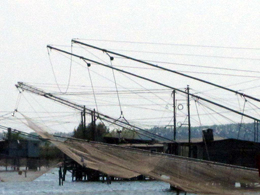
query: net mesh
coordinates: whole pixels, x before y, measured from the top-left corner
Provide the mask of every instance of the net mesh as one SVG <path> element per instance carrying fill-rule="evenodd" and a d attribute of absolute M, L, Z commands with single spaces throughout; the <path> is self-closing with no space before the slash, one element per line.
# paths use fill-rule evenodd
<path fill-rule="evenodd" d="M 42 137 L 50 141 L 64 153 L 81 165 L 102 172 L 111 176 L 123 178 L 131 178 L 140 175 L 144 175 L 166 182 L 180 190 L 193 193 L 214 194 L 242 194 L 246 192 L 260 191 L 259 184 L 259 177 L 257 169 L 247 169 L 242 167 L 234 166 L 188 158 L 160 153 L 152 153 L 148 151 L 124 147 L 122 146 L 107 144 L 96 142 L 89 142 L 84 140 L 72 139 L 60 140 L 47 133 L 47 129 L 39 126 L 28 117 L 24 116 L 27 122 L 27 125 Z M 234 184 L 240 183 L 239 187 Z"/>

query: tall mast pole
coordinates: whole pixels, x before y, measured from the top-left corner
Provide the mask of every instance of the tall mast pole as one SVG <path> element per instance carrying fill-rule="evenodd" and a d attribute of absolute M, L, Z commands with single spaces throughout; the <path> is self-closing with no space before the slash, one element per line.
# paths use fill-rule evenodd
<path fill-rule="evenodd" d="M 176 141 L 176 92 L 174 89 L 172 95 L 173 93 L 173 132 L 174 136 L 173 134 L 173 140 Z"/>
<path fill-rule="evenodd" d="M 187 102 L 188 116 L 188 136 L 189 150 L 189 157 L 191 157 L 191 130 L 190 115 L 190 98 L 189 89 L 189 85 L 187 85 Z"/>
<path fill-rule="evenodd" d="M 84 139 L 86 139 L 86 108 L 84 104 L 83 113 L 83 125 L 82 123 L 83 129 Z"/>

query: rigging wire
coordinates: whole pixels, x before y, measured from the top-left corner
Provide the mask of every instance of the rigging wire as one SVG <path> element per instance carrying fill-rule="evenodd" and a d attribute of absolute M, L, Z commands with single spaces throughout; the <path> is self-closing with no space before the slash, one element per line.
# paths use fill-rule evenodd
<path fill-rule="evenodd" d="M 67 92 L 69 88 L 71 79 L 72 67 L 72 54 L 71 56 L 70 63 L 69 76 L 67 85 L 66 89 L 64 93 L 68 93 Z M 73 53 L 73 42 L 71 42 L 71 53 Z"/>
<path fill-rule="evenodd" d="M 199 121 L 200 126 L 202 126 L 202 125 L 200 117 L 198 110 L 197 104 L 197 100 L 193 100 L 195 101 L 195 103 L 197 114 Z"/>
<path fill-rule="evenodd" d="M 107 64 L 104 60 L 94 54 L 87 49 L 81 45 L 79 46 L 84 50 L 88 52 L 95 57 L 100 60 L 104 63 Z M 126 75 L 121 73 L 121 75 L 122 75 L 130 80 L 140 86 L 144 89 L 147 90 L 152 93 L 149 89 L 145 88 L 144 86 L 130 78 L 130 77 Z M 109 55 L 110 54 L 106 52 L 107 56 L 108 55 L 110 59 L 110 64 L 113 68 L 111 60 L 111 59 L 115 59 L 117 57 L 112 57 Z M 165 100 L 164 100 L 160 97 L 153 93 L 155 96 L 159 98 L 165 102 Z M 115 78 L 114 70 L 115 69 L 112 69 L 113 75 Z M 116 82 L 114 82 L 115 84 L 116 86 Z"/>
<path fill-rule="evenodd" d="M 227 87 L 236 86 L 238 85 L 247 83 L 252 82 L 258 81 L 260 79 L 254 79 L 252 80 L 246 81 L 233 84 L 229 85 L 225 86 Z M 203 91 L 195 93 L 195 94 L 199 94 L 204 93 L 210 91 L 219 90 L 217 88 L 214 88 L 210 89 Z"/>
<path fill-rule="evenodd" d="M 205 80 L 201 79 L 188 75 L 186 75 L 182 73 L 172 70 L 156 65 L 137 59 L 117 53 L 91 45 L 84 43 L 82 43 L 78 41 L 72 40 L 75 43 L 83 45 L 87 47 L 90 47 L 104 52 L 104 51 L 112 54 L 115 55 L 127 58 L 127 59 L 138 62 L 154 67 L 168 71 L 179 75 L 184 76 L 188 78 L 193 79 L 198 81 L 203 82 L 207 84 L 212 85 L 219 88 L 230 91 L 230 92 L 242 94 L 238 92 L 231 89 L 227 88 L 224 87 L 213 83 Z M 254 97 L 250 96 L 246 94 L 243 94 L 244 97 L 247 97 L 256 101 L 260 101 L 260 100 Z M 68 54 L 68 52 L 64 51 L 61 50 L 50 46 L 48 46 L 49 48 L 54 49 L 58 51 L 63 52 Z M 108 66 L 99 62 L 96 62 L 99 64 L 106 67 Z M 95 62 L 92 60 L 88 60 L 93 62 Z M 79 56 L 78 56 L 78 57 L 83 58 Z M 74 55 L 76 56 L 78 55 Z"/>
<path fill-rule="evenodd" d="M 166 64 L 181 66 L 195 67 L 208 69 L 221 70 L 227 71 L 225 70 L 234 71 L 241 72 L 256 73 L 260 73 L 260 71 L 250 70 L 243 69 L 227 68 L 215 66 L 208 66 L 195 64 L 179 63 L 170 62 L 154 60 L 147 60 L 141 59 L 144 61 L 157 63 Z M 125 58 L 121 57 L 115 57 L 118 58 L 126 60 Z M 150 69 L 152 69 L 151 67 Z"/>
<path fill-rule="evenodd" d="M 50 55 L 50 51 L 47 47 L 48 56 L 49 60 L 52 70 L 54 78 L 54 79 L 58 88 L 61 93 L 62 93 L 62 92 L 58 83 L 57 78 L 55 73 L 54 68 Z"/>
<path fill-rule="evenodd" d="M 54 118 L 54 117 L 51 113 L 46 110 L 44 106 L 43 106 L 35 99 L 33 95 L 29 94 L 32 99 L 47 113 L 50 117 Z M 54 122 L 61 125 L 63 128 L 68 130 L 67 127 L 64 126 L 63 123 L 62 123 L 55 119 L 53 122 Z M 40 120 L 43 121 L 43 117 L 41 115 Z"/>
<path fill-rule="evenodd" d="M 34 108 L 28 99 L 22 94 L 23 97 L 29 105 L 34 111 L 34 112 L 43 123 L 44 123 L 46 127 L 50 127 L 50 124 L 49 126 L 47 125 L 46 125 L 47 124 L 43 122 L 45 121 L 41 118 L 43 117 L 39 115 L 39 114 Z M 21 121 L 21 119 L 20 119 L 15 116 L 14 115 L 15 118 Z M 18 111 L 17 111 L 15 112 L 20 112 Z"/>
<path fill-rule="evenodd" d="M 210 48 L 227 49 L 244 50 L 260 50 L 260 48 L 238 47 L 219 46 L 209 45 L 204 45 L 188 44 L 170 43 L 165 43 L 153 42 L 149 42 L 125 41 L 112 40 L 98 39 L 85 39 L 75 38 L 78 40 L 98 41 L 101 42 L 110 42 L 125 43 L 136 44 L 159 45 L 177 46 L 192 47 L 197 47 Z"/>
<path fill-rule="evenodd" d="M 115 75 L 114 69 L 112 69 L 112 72 L 115 86 L 117 97 L 120 109 L 120 118 L 123 117 L 124 119 L 122 108 L 120 99 L 118 90 L 117 83 Z M 114 57 L 110 56 L 107 52 L 106 54 L 109 56 L 110 62 L 110 66 L 113 67 L 112 61 L 114 60 Z"/>
<path fill-rule="evenodd" d="M 213 96 L 212 92 L 210 95 L 205 93 L 200 93 L 204 95 L 202 96 L 204 96 L 213 100 L 219 101 L 221 102 L 225 102 L 225 104 L 234 107 L 232 106 L 236 106 L 238 105 L 234 102 L 230 101 L 230 98 L 226 99 L 227 98 L 223 99 L 225 98 L 219 98 L 218 96 Z M 196 93 L 196 90 L 192 89 L 194 91 L 193 95 L 194 94 L 198 94 L 198 92 Z M 224 95 L 220 96 L 222 97 Z M 234 94 L 237 95 L 239 94 Z"/>
<path fill-rule="evenodd" d="M 66 88 L 67 89 L 63 92 L 62 92 L 59 84 L 58 83 L 57 78 L 55 73 L 54 68 L 50 55 L 50 49 L 47 48 L 48 56 L 49 60 L 52 70 L 54 77 L 54 79 L 58 88 L 60 92 L 60 93 L 65 94 L 66 94 L 69 88 L 71 80 L 72 66 L 72 55 L 70 57 L 70 65 L 69 72 L 69 76 Z M 73 53 L 73 42 L 71 42 L 71 47 L 70 45 L 71 51 L 71 53 Z"/>
<path fill-rule="evenodd" d="M 243 91 L 254 89 L 259 88 L 260 86 L 260 85 L 256 85 L 258 86 L 255 86 L 247 88 L 241 89 Z"/>
<path fill-rule="evenodd" d="M 96 97 L 96 93 L 95 92 L 93 83 L 90 71 L 90 67 L 89 69 L 90 65 L 90 64 L 84 60 L 84 61 L 87 65 L 87 68 L 90 80 L 92 90 L 93 94 L 96 107 L 98 113 L 98 106 Z"/>
<path fill-rule="evenodd" d="M 150 102 L 160 106 L 160 105 L 155 102 L 150 100 L 151 99 L 145 98 L 145 97 L 138 94 L 139 93 L 134 92 L 119 84 L 116 84 L 119 86 L 125 89 L 130 92 L 134 93 L 136 95 L 145 99 Z M 100 74 L 93 70 L 89 70 L 92 72 L 97 75 L 98 75 L 103 78 L 113 83 L 114 83 L 113 81 L 106 77 Z M 79 63 L 74 61 L 74 63 L 75 63 L 84 68 L 86 68 L 86 67 Z M 63 54 L 60 55 L 62 55 L 67 58 L 68 58 L 68 56 Z"/>
<path fill-rule="evenodd" d="M 150 54 L 165 55 L 184 56 L 195 57 L 212 58 L 224 59 L 241 60 L 246 60 L 259 61 L 260 59 L 258 58 L 252 58 L 238 57 L 226 56 L 210 55 L 193 54 L 189 53 L 180 53 L 164 52 L 147 51 L 135 50 L 130 50 L 116 49 L 112 49 L 112 48 L 109 50 L 114 51 L 122 51 L 134 53 L 143 53 Z"/>
<path fill-rule="evenodd" d="M 29 100 L 23 95 L 25 94 L 22 94 L 23 97 L 29 105 L 33 110 L 35 114 L 37 114 L 40 119 L 41 119 L 41 117 L 38 113 L 34 108 L 30 102 L 31 101 L 27 101 Z"/>
<path fill-rule="evenodd" d="M 238 103 L 239 109 L 241 112 L 241 108 L 240 101 L 238 95 L 236 95 Z"/>
<path fill-rule="evenodd" d="M 116 88 L 116 92 L 117 96 L 120 109 L 120 117 L 116 120 L 120 120 L 118 119 L 123 118 L 128 124 L 128 122 L 125 118 L 123 114 L 123 112 L 120 99 L 119 95 L 118 86 L 115 75 L 114 70 L 113 68 L 112 71 L 114 80 L 115 88 Z M 97 56 L 95 55 L 84 47 L 81 46 L 82 48 L 97 58 L 105 63 L 106 63 L 106 62 Z M 110 56 L 109 53 L 106 52 L 106 53 L 109 57 L 110 61 L 110 66 L 113 67 L 112 61 L 114 60 L 114 57 Z M 132 79 L 123 74 L 122 75 L 126 77 L 140 86 L 147 90 L 146 88 L 145 88 L 141 85 Z M 156 95 L 158 97 L 160 96 L 158 96 Z M 154 93 L 153 94 L 155 95 Z"/>
<path fill-rule="evenodd" d="M 235 74 L 227 74 L 223 73 L 209 72 L 192 71 L 181 70 L 177 70 L 181 73 L 185 73 L 202 74 L 207 74 L 207 75 L 209 74 L 217 76 L 227 76 L 238 77 L 251 78 L 255 78 L 259 79 L 260 77 L 255 75 L 249 76 L 251 75 Z M 152 70 L 157 71 L 159 71 L 154 68 L 143 67 L 127 66 L 117 65 L 117 67 L 131 68 L 138 69 Z M 161 71 L 163 70 L 158 70 Z M 258 71 L 257 73 L 259 73 Z"/>
<path fill-rule="evenodd" d="M 163 101 L 168 104 L 169 103 L 155 93 L 150 89 L 146 88 L 142 85 L 133 79 L 129 76 L 125 74 L 119 73 L 130 80 L 139 86 L 143 88 L 146 94 L 149 93 L 150 93 Z M 131 93 L 133 93 L 132 91 Z"/>
<path fill-rule="evenodd" d="M 166 110 L 165 108 L 159 120 L 158 125 L 159 126 L 161 122 L 163 117 L 164 117 L 166 111 L 168 111 L 168 106 L 170 100 L 171 100 L 171 96 L 167 102 L 166 106 Z"/>
<path fill-rule="evenodd" d="M 218 115 L 219 115 L 228 120 L 234 123 L 236 122 L 231 119 L 225 116 L 219 112 L 218 112 L 211 108 L 200 102 L 198 102 L 198 103 L 208 109 L 212 111 Z M 217 117 L 213 117 L 213 115 L 212 114 L 208 114 L 209 118 L 212 117 L 219 123 L 221 124 L 222 123 L 215 118 Z M 204 110 L 202 106 L 202 109 L 206 112 L 208 111 L 205 111 L 205 108 Z M 213 121 L 212 118 L 211 120 Z"/>
<path fill-rule="evenodd" d="M 22 91 L 18 90 L 18 94 L 17 99 L 14 110 L 12 114 L 13 117 L 15 114 L 16 111 L 17 113 L 18 108 L 21 98 L 21 92 Z"/>
<path fill-rule="evenodd" d="M 11 118 L 10 116 L 8 117 L 4 117 L 7 116 L 10 114 L 13 114 L 15 112 L 13 111 L 10 112 L 6 113 L 0 116 L 0 121 L 5 120 Z"/>
<path fill-rule="evenodd" d="M 253 106 L 250 107 L 254 106 L 256 109 L 251 109 L 254 110 L 259 116 L 259 113 L 255 110 L 259 110 L 260 108 L 260 107 L 257 106 L 250 101 L 248 100 L 246 101 Z"/>

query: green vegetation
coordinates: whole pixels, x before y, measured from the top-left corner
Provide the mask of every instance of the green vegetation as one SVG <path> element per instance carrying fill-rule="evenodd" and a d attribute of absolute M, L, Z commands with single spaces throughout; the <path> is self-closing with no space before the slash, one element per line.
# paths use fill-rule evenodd
<path fill-rule="evenodd" d="M 14 140 L 23 140 L 27 138 L 24 138 L 21 134 L 21 132 L 17 132 L 11 131 L 11 139 Z M 8 139 L 8 132 L 3 132 L 3 137 L 4 139 Z"/>
<path fill-rule="evenodd" d="M 119 133 L 120 134 L 120 138 L 135 139 L 137 139 L 138 135 L 136 132 L 136 131 L 131 130 L 124 128 L 122 130 L 118 129 L 115 129 L 111 131 L 104 136 L 109 137 L 119 137 Z"/>
<path fill-rule="evenodd" d="M 91 123 L 90 123 L 84 128 L 82 124 L 79 125 L 74 131 L 73 137 L 81 139 L 94 140 L 98 141 L 102 141 L 105 134 L 106 135 L 109 131 L 109 129 L 101 122 L 97 124 L 95 130 L 95 135 L 93 133 L 93 127 Z M 93 137 L 95 136 L 95 138 Z"/>

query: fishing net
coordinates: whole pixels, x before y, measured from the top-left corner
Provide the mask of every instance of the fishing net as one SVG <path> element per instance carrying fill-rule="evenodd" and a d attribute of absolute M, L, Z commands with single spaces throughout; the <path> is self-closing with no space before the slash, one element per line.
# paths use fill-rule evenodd
<path fill-rule="evenodd" d="M 64 153 L 81 165 L 102 172 L 111 176 L 123 178 L 131 178 L 140 175 L 148 176 L 168 183 L 172 186 L 180 190 L 193 193 L 208 194 L 242 194 L 246 192 L 252 192 L 260 190 L 258 170 L 206 161 L 161 153 L 156 153 L 144 150 L 130 148 L 121 146 L 88 141 L 75 139 L 71 139 L 59 140 L 46 132 L 49 131 L 37 125 L 29 118 L 24 116 L 28 124 L 27 125 L 42 137 L 50 141 Z"/>

